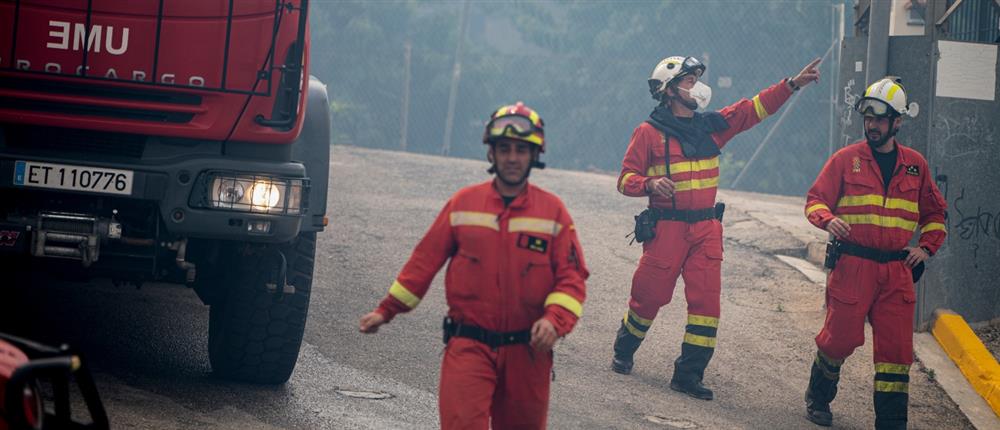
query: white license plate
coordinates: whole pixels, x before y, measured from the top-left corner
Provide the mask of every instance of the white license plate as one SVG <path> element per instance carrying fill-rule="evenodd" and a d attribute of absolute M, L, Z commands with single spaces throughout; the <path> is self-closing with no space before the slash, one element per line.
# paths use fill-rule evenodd
<path fill-rule="evenodd" d="M 134 172 L 129 170 L 112 169 L 108 168 L 23 161 L 16 161 L 14 172 L 14 184 L 23 186 L 102 193 L 130 195 L 132 191 Z"/>

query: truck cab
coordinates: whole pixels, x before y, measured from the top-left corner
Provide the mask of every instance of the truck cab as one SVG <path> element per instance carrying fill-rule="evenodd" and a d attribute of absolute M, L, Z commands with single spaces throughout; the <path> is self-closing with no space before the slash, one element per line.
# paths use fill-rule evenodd
<path fill-rule="evenodd" d="M 259 383 L 283 383 L 293 370 L 304 331 L 312 282 L 316 235 L 327 225 L 326 200 L 329 165 L 329 105 L 324 84 L 309 76 L 308 0 L 0 0 L 0 260 L 0 264 L 83 277 L 104 277 L 126 283 L 167 282 L 190 286 L 210 309 L 209 348 L 213 371 L 227 378 Z"/>

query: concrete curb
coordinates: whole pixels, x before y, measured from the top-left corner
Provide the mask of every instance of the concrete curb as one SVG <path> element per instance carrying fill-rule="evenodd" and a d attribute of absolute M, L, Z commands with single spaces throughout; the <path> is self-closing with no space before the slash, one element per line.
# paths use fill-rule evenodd
<path fill-rule="evenodd" d="M 962 317 L 949 310 L 939 309 L 935 311 L 933 326 L 931 332 L 943 349 L 959 368 L 976 392 L 983 397 L 996 414 L 1000 417 L 1000 366 Z"/>

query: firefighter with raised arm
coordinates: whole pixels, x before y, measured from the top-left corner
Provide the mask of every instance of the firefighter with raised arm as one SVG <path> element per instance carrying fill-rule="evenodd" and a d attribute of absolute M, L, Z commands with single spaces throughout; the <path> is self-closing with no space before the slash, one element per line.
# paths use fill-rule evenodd
<path fill-rule="evenodd" d="M 649 208 L 637 217 L 635 238 L 643 244 L 643 254 L 632 279 L 628 308 L 615 338 L 612 370 L 629 375 L 633 366 L 633 356 L 649 330 L 660 308 L 670 302 L 678 276 L 683 276 L 687 303 L 687 323 L 680 356 L 676 359 L 670 388 L 700 399 L 711 400 L 714 393 L 702 384 L 704 372 L 714 352 L 720 313 L 721 266 L 723 256 L 721 215 L 724 207 L 715 203 L 718 182 L 720 150 L 737 134 L 754 126 L 778 110 L 796 90 L 818 80 L 818 59 L 810 63 L 795 77 L 782 80 L 749 99 L 743 99 L 716 112 L 697 112 L 708 107 L 711 89 L 699 80 L 706 67 L 693 57 L 674 56 L 664 59 L 655 67 L 648 82 L 651 94 L 659 103 L 648 119 L 635 129 L 624 158 L 617 188 L 625 196 L 649 198 Z"/>
<path fill-rule="evenodd" d="M 924 261 L 944 243 L 946 203 L 930 175 L 926 159 L 915 150 L 902 145 L 895 137 L 903 121 L 902 115 L 916 116 L 917 104 L 907 104 L 907 96 L 897 78 L 888 77 L 871 84 L 854 107 L 864 118 L 865 138 L 838 151 L 828 160 L 807 195 L 805 214 L 812 224 L 831 233 L 836 238 L 828 245 L 826 266 L 832 270 L 828 277 L 826 297 L 827 313 L 823 327 L 815 339 L 818 349 L 812 368 L 806 396 L 807 416 L 810 421 L 828 427 L 833 422 L 829 404 L 835 398 L 841 364 L 864 340 L 864 326 L 866 317 L 872 326 L 874 341 L 874 404 L 877 429 L 905 429 L 907 421 L 909 369 L 913 359 L 912 330 L 915 302 L 914 284 L 922 272 Z M 920 233 L 918 246 L 907 246 L 918 229 Z"/>
<path fill-rule="evenodd" d="M 519 102 L 496 110 L 487 124 L 483 140 L 495 179 L 461 189 L 446 203 L 377 308 L 360 319 L 360 331 L 372 334 L 399 313 L 410 311 L 420 303 L 437 271 L 449 260 L 445 285 L 448 314 L 443 326 L 446 345 L 441 369 L 439 403 L 441 426 L 446 429 L 543 429 L 546 425 L 552 364 L 552 347 L 557 339 L 570 333 L 581 314 L 588 274 L 574 224 L 560 198 L 527 182 L 532 167 L 544 167 L 538 158 L 545 148 L 543 122 L 536 112 Z"/>

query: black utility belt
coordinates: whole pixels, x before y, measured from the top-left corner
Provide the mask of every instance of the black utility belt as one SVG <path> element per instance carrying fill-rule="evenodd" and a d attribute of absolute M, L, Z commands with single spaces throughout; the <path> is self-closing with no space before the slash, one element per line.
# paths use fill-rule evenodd
<path fill-rule="evenodd" d="M 904 250 L 896 251 L 885 251 L 854 244 L 834 239 L 827 243 L 826 257 L 823 266 L 831 270 L 835 268 L 840 255 L 851 255 L 857 257 L 866 259 L 880 263 L 887 263 L 897 261 L 905 261 L 910 253 Z M 922 262 L 911 268 L 911 274 L 914 284 L 920 280 L 925 269 L 925 264 Z"/>
<path fill-rule="evenodd" d="M 699 222 L 714 219 L 718 219 L 721 223 L 725 210 L 725 203 L 718 202 L 714 207 L 694 210 L 683 210 L 660 208 L 648 208 L 635 217 L 635 224 L 633 232 L 629 235 L 634 235 L 633 240 L 642 243 L 655 238 L 656 223 L 662 220 L 677 221 L 693 224 Z"/>
<path fill-rule="evenodd" d="M 906 251 L 885 251 L 874 248 L 867 247 L 847 242 L 843 242 L 835 239 L 832 243 L 838 253 L 863 258 L 881 263 L 886 263 L 896 261 L 904 261 L 910 254 Z"/>
<path fill-rule="evenodd" d="M 455 322 L 451 317 L 445 317 L 443 323 L 444 343 L 447 343 L 452 336 L 472 339 L 484 344 L 494 349 L 504 346 L 519 344 L 528 344 L 531 339 L 531 335 L 530 330 L 526 330 L 511 332 L 498 332 L 487 330 L 477 326 L 459 323 Z"/>
<path fill-rule="evenodd" d="M 702 221 L 714 219 L 717 217 L 717 213 L 716 208 L 709 208 L 693 210 L 680 210 L 660 208 L 650 208 L 647 210 L 651 211 L 651 216 L 658 220 L 679 221 L 689 223 L 696 223 Z"/>

